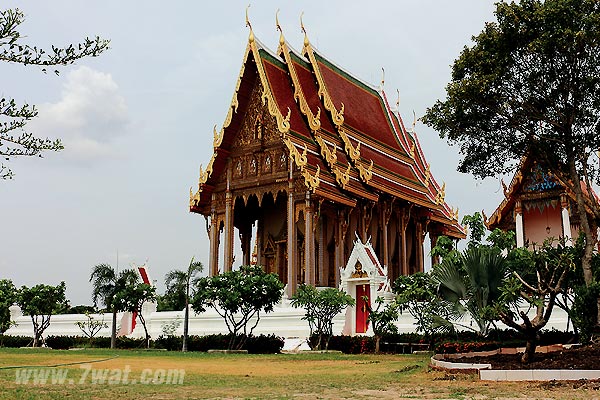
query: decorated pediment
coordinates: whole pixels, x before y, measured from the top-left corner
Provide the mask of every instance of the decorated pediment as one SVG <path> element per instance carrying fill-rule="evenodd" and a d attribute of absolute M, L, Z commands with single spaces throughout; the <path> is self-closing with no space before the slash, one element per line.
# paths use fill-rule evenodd
<path fill-rule="evenodd" d="M 388 270 L 387 266 L 382 266 L 378 259 L 370 241 L 364 243 L 357 237 L 354 243 L 353 249 L 348 259 L 346 266 L 342 268 L 341 275 L 342 287 L 348 280 L 360 280 L 369 281 L 370 284 L 375 284 L 378 290 L 389 290 L 390 286 L 388 276 Z"/>
<path fill-rule="evenodd" d="M 542 192 L 561 188 L 560 184 L 547 172 L 538 164 L 534 164 L 534 165 L 524 179 L 522 187 L 522 191 L 526 193 L 535 192 Z"/>

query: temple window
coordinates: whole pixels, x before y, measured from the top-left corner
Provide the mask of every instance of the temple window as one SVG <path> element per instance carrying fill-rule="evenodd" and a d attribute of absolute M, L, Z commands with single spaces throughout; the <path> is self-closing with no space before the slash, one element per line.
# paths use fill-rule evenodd
<path fill-rule="evenodd" d="M 236 163 L 235 172 L 235 176 L 239 178 L 240 177 L 242 177 L 243 173 L 243 169 L 241 160 L 238 160 Z"/>
<path fill-rule="evenodd" d="M 282 152 L 279 159 L 279 166 L 278 164 L 279 170 L 286 170 L 287 168 L 287 155 L 283 152 Z"/>
<path fill-rule="evenodd" d="M 252 175 L 256 175 L 257 171 L 257 162 L 255 157 L 252 157 L 249 164 L 249 174 Z"/>
<path fill-rule="evenodd" d="M 269 154 L 268 153 L 265 157 L 264 162 L 264 171 L 267 172 L 271 172 L 272 167 L 272 163 L 271 158 Z"/>

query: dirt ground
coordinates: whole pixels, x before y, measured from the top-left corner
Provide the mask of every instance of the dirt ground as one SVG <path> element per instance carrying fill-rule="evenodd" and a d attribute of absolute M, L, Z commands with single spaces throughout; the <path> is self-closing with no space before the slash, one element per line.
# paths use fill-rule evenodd
<path fill-rule="evenodd" d="M 591 370 L 600 369 L 600 342 L 596 344 L 563 350 L 558 352 L 546 353 L 536 353 L 534 360 L 528 364 L 523 364 L 520 360 L 522 354 L 500 354 L 484 357 L 476 357 L 457 359 L 457 362 L 491 363 L 493 369 L 568 369 Z"/>

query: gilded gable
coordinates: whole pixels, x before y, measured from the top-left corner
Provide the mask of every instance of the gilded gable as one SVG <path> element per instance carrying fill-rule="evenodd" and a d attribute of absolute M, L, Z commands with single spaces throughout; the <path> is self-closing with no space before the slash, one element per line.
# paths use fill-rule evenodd
<path fill-rule="evenodd" d="M 269 146 L 280 140 L 280 135 L 274 118 L 269 114 L 267 106 L 263 104 L 261 97 L 263 89 L 261 84 L 258 80 L 251 93 L 249 103 L 241 125 L 241 128 L 233 142 L 231 149 L 232 153 L 244 153 L 249 147 L 253 148 L 257 145 Z"/>

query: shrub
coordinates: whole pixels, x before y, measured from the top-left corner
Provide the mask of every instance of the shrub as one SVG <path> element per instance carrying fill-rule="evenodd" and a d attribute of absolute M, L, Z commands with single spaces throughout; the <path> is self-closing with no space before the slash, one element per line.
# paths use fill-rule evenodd
<path fill-rule="evenodd" d="M 256 336 L 252 335 L 247 337 L 246 342 L 243 348 L 252 354 L 266 354 L 279 353 L 283 347 L 284 339 L 273 335 L 260 335 Z M 201 336 L 193 335 L 188 337 L 188 351 L 200 351 L 205 352 L 210 349 L 223 350 L 228 349 L 231 338 L 229 334 L 225 335 L 221 334 L 215 334 L 211 335 Z M 154 348 L 162 348 L 171 351 L 179 351 L 182 347 L 182 336 L 160 336 L 154 343 Z"/>
<path fill-rule="evenodd" d="M 0 335 L 0 347 L 16 348 L 30 346 L 33 341 L 33 337 L 21 336 Z"/>
<path fill-rule="evenodd" d="M 329 346 L 328 349 L 341 351 L 346 354 L 356 354 L 373 353 L 375 349 L 375 342 L 373 337 L 363 336 L 357 336 L 335 335 L 330 338 Z M 316 342 L 318 339 L 316 335 L 309 339 Z"/>

